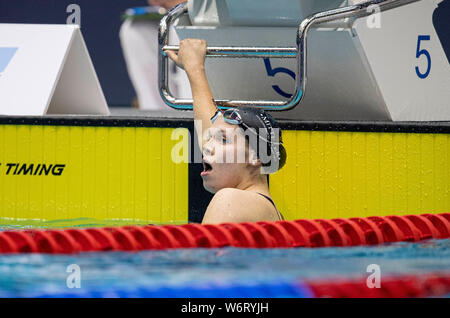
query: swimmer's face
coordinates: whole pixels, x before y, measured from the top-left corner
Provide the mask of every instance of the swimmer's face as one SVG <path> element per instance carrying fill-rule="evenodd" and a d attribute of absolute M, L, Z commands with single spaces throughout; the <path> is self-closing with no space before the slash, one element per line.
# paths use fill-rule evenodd
<path fill-rule="evenodd" d="M 204 169 L 201 175 L 203 179 L 203 185 L 207 191 L 214 193 L 223 188 L 237 188 L 246 176 L 255 169 L 259 169 L 260 165 L 253 154 L 249 155 L 250 151 L 244 135 L 243 131 L 239 126 L 226 123 L 220 115 L 205 134 L 203 146 L 203 163 Z"/>

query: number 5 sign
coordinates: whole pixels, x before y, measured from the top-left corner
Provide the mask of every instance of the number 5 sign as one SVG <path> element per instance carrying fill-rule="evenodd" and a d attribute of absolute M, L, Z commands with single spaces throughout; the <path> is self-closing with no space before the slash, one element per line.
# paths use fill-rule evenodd
<path fill-rule="evenodd" d="M 450 109 L 447 104 L 450 99 L 450 66 L 445 52 L 446 38 L 441 27 L 442 23 L 448 23 L 448 17 L 441 13 L 445 7 L 448 13 L 448 0 L 438 3 L 434 1 L 419 1 L 397 9 L 384 12 L 382 18 L 382 26 L 378 29 L 368 29 L 363 18 L 355 23 L 354 28 L 356 35 L 353 40 L 362 47 L 376 84 L 393 121 L 404 121 L 415 120 L 419 121 L 436 120 L 450 120 Z"/>
<path fill-rule="evenodd" d="M 418 77 L 422 79 L 427 78 L 430 72 L 431 68 L 431 57 L 429 52 L 425 49 L 421 49 L 421 41 L 429 41 L 431 36 L 427 35 L 419 35 L 418 38 L 416 54 L 416 58 L 420 58 L 422 55 L 426 57 L 427 65 L 425 73 L 421 73 L 417 65 L 415 68 L 416 72 L 416 73 Z"/>
<path fill-rule="evenodd" d="M 265 58 L 264 61 L 265 66 L 266 70 L 268 76 L 273 77 L 277 74 L 279 73 L 283 73 L 288 75 L 289 76 L 295 81 L 295 73 L 289 69 L 283 67 L 279 67 L 272 69 L 271 63 L 269 58 Z M 272 88 L 280 95 L 284 97 L 289 98 L 293 95 L 292 94 L 284 92 L 278 85 L 272 85 Z"/>

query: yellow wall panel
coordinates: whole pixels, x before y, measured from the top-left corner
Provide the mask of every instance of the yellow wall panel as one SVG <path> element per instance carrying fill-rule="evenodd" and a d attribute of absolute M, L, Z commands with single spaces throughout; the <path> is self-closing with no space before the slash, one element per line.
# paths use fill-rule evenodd
<path fill-rule="evenodd" d="M 134 218 L 138 220 L 149 220 L 147 213 L 148 205 L 148 200 L 147 191 L 149 190 L 148 183 L 149 168 L 148 164 L 149 158 L 149 150 L 148 143 L 149 129 L 136 129 L 136 158 L 135 179 L 134 214 Z"/>
<path fill-rule="evenodd" d="M 380 188 L 379 193 L 380 207 L 380 211 L 377 211 L 376 215 L 377 214 L 383 213 L 383 215 L 395 214 L 396 212 L 394 209 L 394 184 L 393 151 L 393 134 L 386 133 L 382 133 L 380 136 L 380 148 L 379 165 L 380 167 L 378 172 L 376 172 L 380 174 Z"/>
<path fill-rule="evenodd" d="M 29 207 L 30 184 L 30 180 L 27 176 L 18 175 L 13 177 L 17 180 L 16 187 L 16 213 L 19 213 L 25 217 L 23 218 L 30 218 Z M 30 131 L 28 126 L 18 125 L 16 131 L 17 153 L 17 158 L 24 158 L 25 163 L 30 160 Z M 21 160 L 19 160 L 18 162 L 20 166 Z M 20 171 L 20 167 L 18 166 L 18 171 Z"/>
<path fill-rule="evenodd" d="M 188 219 L 188 162 L 175 164 L 171 158 L 173 146 L 181 141 L 188 143 L 188 130 L 183 127 L 182 138 L 175 140 L 172 136 L 174 128 L 21 125 L 0 125 L 0 218 L 59 220 L 82 218 L 90 218 L 98 220 L 129 220 L 135 222 L 160 223 L 185 223 Z M 450 211 L 450 136 L 446 134 L 288 130 L 282 132 L 288 155 L 286 166 L 280 171 L 270 177 L 270 188 L 276 204 L 286 219 L 311 218 L 326 218 L 400 214 L 441 213 Z M 62 175 L 26 175 L 18 173 L 14 165 L 66 164 Z"/>
<path fill-rule="evenodd" d="M 120 217 L 122 219 L 134 219 L 134 211 L 135 203 L 134 199 L 136 166 L 136 145 L 135 140 L 136 132 L 136 128 L 132 127 L 127 127 L 122 129 L 122 151 L 120 155 L 122 156 L 121 163 L 122 178 L 120 183 L 121 187 L 121 194 Z"/>
<path fill-rule="evenodd" d="M 287 136 L 285 144 L 288 156 L 288 162 L 284 168 L 270 178 L 271 193 L 278 207 L 287 219 L 348 217 L 382 215 L 398 215 L 428 213 L 441 213 L 450 211 L 450 165 L 449 161 L 450 139 L 448 134 L 405 133 L 325 131 L 302 131 L 283 131 L 283 137 Z"/>
<path fill-rule="evenodd" d="M 106 127 L 99 127 L 94 130 L 93 134 L 95 139 L 95 151 L 94 160 L 95 168 L 94 193 L 93 204 L 95 213 L 93 218 L 101 220 L 110 218 L 108 202 L 109 196 L 108 186 L 111 181 L 108 171 L 109 171 L 108 163 L 109 143 L 109 134 L 110 128 Z"/>
<path fill-rule="evenodd" d="M 393 213 L 398 214 L 404 214 L 407 209 L 407 159 L 406 134 L 402 133 L 396 133 L 392 135 L 393 137 L 393 157 L 392 155 L 393 163 L 393 182 L 394 186 L 393 195 Z"/>
<path fill-rule="evenodd" d="M 367 189 L 366 196 L 366 214 L 370 214 L 374 211 L 380 211 L 380 204 L 379 195 L 381 187 L 380 181 L 379 166 L 379 156 L 380 148 L 379 133 L 368 132 L 364 135 L 366 135 L 366 185 Z"/>
<path fill-rule="evenodd" d="M 148 218 L 153 222 L 159 222 L 167 214 L 162 214 L 167 211 L 167 208 L 162 206 L 162 192 L 163 174 L 165 178 L 162 165 L 163 161 L 162 150 L 162 130 L 158 129 L 149 130 L 148 143 L 149 162 L 152 162 L 152 169 L 149 169 L 148 174 L 148 211 L 156 211 Z"/>
<path fill-rule="evenodd" d="M 338 135 L 325 132 L 324 135 L 324 180 L 326 180 L 324 186 L 324 212 L 322 217 L 326 218 L 330 215 L 335 214 L 338 209 L 338 189 L 339 185 L 338 164 Z"/>
<path fill-rule="evenodd" d="M 162 206 L 161 215 L 161 219 L 164 215 L 168 217 L 170 221 L 173 221 L 175 211 L 174 206 L 174 202 L 175 176 L 175 171 L 174 167 L 171 163 L 171 152 L 172 146 L 167 143 L 162 143 L 161 147 L 162 149 L 161 153 L 162 161 L 162 169 L 161 169 L 163 177 L 160 182 L 162 197 L 162 201 L 167 203 Z M 167 131 L 162 131 L 162 138 L 165 140 L 170 140 L 171 136 L 171 132 L 166 130 Z"/>
<path fill-rule="evenodd" d="M 434 136 L 431 134 L 423 134 L 421 141 L 421 155 L 422 157 L 420 169 L 421 173 L 420 179 L 421 191 L 421 211 L 427 211 L 424 213 L 428 213 L 428 211 L 434 211 L 434 185 L 435 174 L 434 159 Z"/>
<path fill-rule="evenodd" d="M 297 207 L 294 214 L 288 215 L 282 215 L 287 219 L 292 219 L 298 216 L 305 218 L 307 218 L 311 212 L 311 202 L 310 198 L 311 194 L 311 188 L 310 184 L 311 176 L 310 143 L 311 131 L 298 131 L 291 133 L 297 135 L 296 144 L 292 146 L 286 145 L 289 150 L 287 162 L 292 165 L 295 165 L 297 182 L 295 184 L 297 203 Z M 277 187 L 275 182 L 272 187 L 272 182 L 270 183 L 271 191 L 275 190 Z M 297 162 L 293 158 L 291 161 L 291 154 L 295 151 Z M 283 173 L 284 168 L 277 173 Z M 289 201 L 288 197 L 285 201 Z M 268 179 L 272 181 L 272 178 Z"/>
<path fill-rule="evenodd" d="M 48 178 L 44 177 L 39 177 L 42 181 L 42 189 L 43 193 L 42 200 L 43 209 L 40 214 L 39 218 L 51 220 L 58 218 L 56 214 L 56 199 L 55 195 L 56 191 L 56 179 L 52 177 Z M 56 126 L 42 126 L 42 140 L 39 142 L 42 146 L 43 151 L 42 156 L 42 163 L 56 163 Z M 13 126 L 4 126 L 5 131 L 12 129 Z M 20 217 L 20 215 L 15 215 L 15 217 Z"/>
<path fill-rule="evenodd" d="M 43 178 L 31 178 L 29 179 L 31 191 L 29 191 L 29 204 L 28 213 L 23 215 L 26 218 L 35 218 L 40 219 L 44 208 L 43 199 Z M 28 160 L 33 162 L 36 164 L 43 161 L 43 146 L 41 142 L 43 137 L 43 126 L 29 126 L 30 134 L 30 143 L 29 141 L 30 154 L 31 154 Z"/>
<path fill-rule="evenodd" d="M 434 209 L 435 213 L 441 213 L 448 212 L 450 204 L 449 196 L 450 165 L 449 151 L 448 151 L 450 144 L 448 135 L 438 134 L 433 136 L 434 140 L 434 152 L 439 155 L 434 156 L 435 185 L 434 187 L 436 195 L 434 197 Z"/>
<path fill-rule="evenodd" d="M 176 164 L 170 159 L 170 152 L 175 142 L 171 140 L 172 128 L 69 126 L 24 125 L 0 125 L 0 217 L 3 221 L 7 219 L 73 220 L 79 218 L 88 218 L 96 220 L 127 220 L 143 223 L 186 223 L 188 219 L 188 162 Z M 36 175 L 28 169 L 32 163 L 34 168 L 39 164 L 52 165 L 65 164 L 61 175 L 48 174 Z M 8 168 L 7 163 L 20 165 L 27 164 L 21 174 L 14 174 L 14 166 L 10 168 L 10 174 L 5 174 Z M 184 129 L 185 136 L 189 130 Z"/>
<path fill-rule="evenodd" d="M 354 217 L 358 216 L 363 215 L 367 212 L 366 199 L 366 189 L 367 185 L 366 180 L 366 139 L 365 141 L 366 134 L 358 134 L 356 133 L 351 135 L 351 146 L 352 150 L 351 155 L 351 166 L 350 164 L 352 178 L 351 179 L 351 204 L 352 208 L 349 216 Z"/>
<path fill-rule="evenodd" d="M 82 181 L 81 192 L 80 217 L 83 218 L 95 217 L 96 213 L 95 208 L 95 204 L 96 174 L 96 149 L 98 145 L 96 142 L 96 131 L 89 127 L 82 127 L 82 136 L 81 161 L 82 171 L 81 175 Z"/>
<path fill-rule="evenodd" d="M 121 193 L 122 169 L 122 138 L 123 128 L 119 127 L 113 127 L 109 129 L 108 161 L 107 159 L 108 172 L 108 182 L 108 219 L 121 219 Z M 110 160 L 111 158 L 115 158 L 115 160 Z"/>
<path fill-rule="evenodd" d="M 324 141 L 324 136 L 325 132 L 316 132 L 311 134 L 310 145 L 311 150 L 310 154 L 311 166 L 310 164 L 311 174 L 311 193 L 310 191 L 311 208 L 310 213 L 319 217 L 324 217 L 324 199 L 325 178 L 324 171 L 325 167 L 324 148 L 325 148 Z M 289 199 L 285 197 L 284 200 Z"/>
<path fill-rule="evenodd" d="M 406 163 L 407 167 L 406 169 L 407 179 L 407 203 L 408 211 L 415 214 L 419 214 L 421 210 L 420 197 L 421 199 L 420 179 L 421 171 L 420 173 L 421 157 L 421 150 L 420 148 L 422 135 L 418 134 L 407 134 L 407 150 L 406 150 L 408 154 Z"/>
<path fill-rule="evenodd" d="M 6 174 L 8 170 L 7 163 L 18 163 L 18 154 L 17 147 L 18 149 L 17 138 L 17 126 L 11 126 L 10 130 L 6 126 L 3 132 L 3 136 L 4 152 L 2 152 L 2 166 L 3 190 L 3 203 L 4 201 L 3 210 L 3 217 L 16 217 L 17 213 L 17 201 L 21 199 L 17 194 L 17 188 L 18 180 L 9 174 L 7 176 Z"/>
<path fill-rule="evenodd" d="M 337 156 L 338 158 L 338 185 L 337 183 L 338 191 L 338 209 L 334 213 L 330 212 L 337 217 L 343 217 L 346 215 L 351 215 L 352 207 L 352 172 L 351 168 L 352 156 L 352 133 L 348 132 L 341 132 L 343 133 L 336 134 L 338 138 Z"/>
<path fill-rule="evenodd" d="M 67 172 L 58 177 L 51 176 L 44 181 L 55 182 L 55 205 L 56 209 L 55 214 L 56 219 L 69 219 L 69 206 L 70 176 L 71 173 L 76 173 L 69 164 L 71 158 L 69 157 L 70 151 L 69 149 L 70 145 L 70 127 L 66 126 L 56 126 L 56 141 L 55 145 L 56 149 L 55 159 L 54 163 L 59 164 L 67 163 L 66 172 Z"/>
<path fill-rule="evenodd" d="M 70 166 L 70 173 L 68 173 L 68 197 L 69 206 L 67 219 L 79 218 L 82 215 L 81 204 L 83 192 L 84 179 L 82 179 L 83 175 L 83 151 L 82 153 L 83 145 L 83 127 L 76 126 L 69 129 L 69 141 L 68 156 L 71 163 Z"/>

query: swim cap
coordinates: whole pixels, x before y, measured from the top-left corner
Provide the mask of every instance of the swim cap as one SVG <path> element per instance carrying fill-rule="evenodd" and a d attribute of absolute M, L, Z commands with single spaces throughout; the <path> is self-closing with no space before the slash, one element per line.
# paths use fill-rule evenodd
<path fill-rule="evenodd" d="M 257 157 L 261 160 L 263 173 L 268 174 L 274 173 L 280 169 L 285 165 L 287 154 L 282 142 L 282 136 L 280 127 L 270 114 L 259 108 L 242 107 L 228 109 L 223 113 L 225 121 L 229 116 L 231 120 L 236 120 L 236 124 L 239 124 L 247 133 L 247 135 L 256 134 L 258 138 L 249 138 L 249 145 L 257 152 Z"/>

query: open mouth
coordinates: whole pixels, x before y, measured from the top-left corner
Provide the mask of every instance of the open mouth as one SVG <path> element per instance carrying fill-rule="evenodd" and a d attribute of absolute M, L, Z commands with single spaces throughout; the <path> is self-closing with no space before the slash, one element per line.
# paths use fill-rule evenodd
<path fill-rule="evenodd" d="M 207 174 L 213 170 L 212 165 L 207 162 L 203 160 L 203 170 L 201 174 L 201 176 L 203 176 Z"/>

